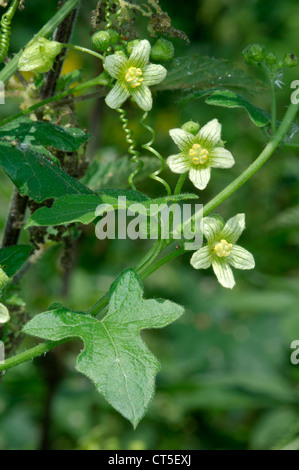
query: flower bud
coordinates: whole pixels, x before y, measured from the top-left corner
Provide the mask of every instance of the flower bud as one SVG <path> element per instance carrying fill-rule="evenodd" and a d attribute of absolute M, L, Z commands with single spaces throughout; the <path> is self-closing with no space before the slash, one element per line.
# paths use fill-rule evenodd
<path fill-rule="evenodd" d="M 134 40 L 133 40 L 127 43 L 127 50 L 129 54 L 131 54 L 133 50 L 133 48 L 141 41 L 138 39 Z"/>
<path fill-rule="evenodd" d="M 174 56 L 174 47 L 173 43 L 163 38 L 159 38 L 155 43 L 152 48 L 151 51 L 151 56 L 150 56 L 153 61 L 160 62 L 171 60 Z"/>
<path fill-rule="evenodd" d="M 111 29 L 110 31 L 109 29 L 110 42 L 111 44 L 115 44 L 119 41 L 120 37 L 120 34 L 115 30 Z"/>
<path fill-rule="evenodd" d="M 259 44 L 254 44 L 247 46 L 242 52 L 245 62 L 250 65 L 259 63 L 263 61 L 265 57 L 265 51 L 264 46 L 263 46 Z"/>
<path fill-rule="evenodd" d="M 126 56 L 126 47 L 124 45 L 118 44 L 114 46 L 114 49 L 115 53 L 121 53 Z"/>
<path fill-rule="evenodd" d="M 192 120 L 187 122 L 182 126 L 182 129 L 194 135 L 196 135 L 198 132 L 200 128 L 200 125 Z"/>
<path fill-rule="evenodd" d="M 57 55 L 61 52 L 64 47 L 61 43 L 54 41 L 50 41 L 44 38 L 38 38 L 29 44 L 25 49 L 19 61 L 18 66 L 20 71 L 29 71 L 39 73 L 45 73 L 49 71 L 52 67 Z"/>
<path fill-rule="evenodd" d="M 92 44 L 93 42 L 94 47 L 100 51 L 104 51 L 107 50 L 111 43 L 111 41 L 110 36 L 108 31 L 99 31 L 95 33 L 94 33 L 92 37 L 91 38 Z"/>
<path fill-rule="evenodd" d="M 290 54 L 286 54 L 284 58 L 284 65 L 288 67 L 292 67 L 297 65 L 298 63 L 298 59 L 296 55 L 292 53 L 288 53 Z"/>
<path fill-rule="evenodd" d="M 10 317 L 8 309 L 1 303 L 0 304 L 0 324 L 4 324 L 8 322 L 10 319 Z"/>
<path fill-rule="evenodd" d="M 275 53 L 269 52 L 266 56 L 265 61 L 266 59 L 267 64 L 272 65 L 276 64 L 277 60 L 277 57 Z"/>

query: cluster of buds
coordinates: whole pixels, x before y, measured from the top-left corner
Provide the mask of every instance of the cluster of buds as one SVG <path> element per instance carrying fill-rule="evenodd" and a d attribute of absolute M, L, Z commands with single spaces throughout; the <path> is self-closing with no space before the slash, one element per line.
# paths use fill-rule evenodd
<path fill-rule="evenodd" d="M 292 53 L 286 54 L 282 60 L 278 60 L 276 54 L 271 51 L 267 52 L 264 45 L 258 44 L 251 44 L 244 49 L 242 53 L 245 61 L 249 65 L 253 65 L 264 64 L 273 68 L 277 70 L 282 69 L 286 67 L 295 67 L 298 63 L 298 59 L 296 55 Z"/>

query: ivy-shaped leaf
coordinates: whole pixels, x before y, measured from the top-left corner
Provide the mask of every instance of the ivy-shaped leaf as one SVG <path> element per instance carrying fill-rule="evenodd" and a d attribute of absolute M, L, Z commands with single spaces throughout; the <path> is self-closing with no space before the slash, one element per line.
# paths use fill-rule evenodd
<path fill-rule="evenodd" d="M 6 273 L 8 277 L 12 277 L 21 267 L 27 259 L 32 251 L 32 247 L 28 245 L 19 245 L 15 246 L 11 246 L 0 249 L 0 265 Z"/>
<path fill-rule="evenodd" d="M 4 142 L 0 142 L 0 165 L 18 189 L 22 196 L 28 195 L 37 202 L 42 202 L 46 199 L 53 198 L 57 198 L 69 194 L 93 194 L 91 190 L 56 166 L 45 157 L 28 146 L 24 144 L 19 147 L 15 147 L 10 144 Z"/>
<path fill-rule="evenodd" d="M 38 315 L 23 327 L 23 333 L 44 339 L 58 341 L 68 338 L 75 337 L 80 338 L 85 343 L 85 348 L 78 358 L 76 369 L 91 379 L 107 401 L 136 427 L 144 414 L 154 393 L 155 377 L 160 368 L 160 364 L 156 358 L 149 350 L 140 337 L 140 330 L 151 328 L 162 328 L 173 322 L 184 313 L 184 308 L 167 300 L 158 299 L 144 300 L 143 296 L 142 285 L 137 275 L 131 268 L 120 275 L 111 288 L 111 294 L 108 313 L 102 321 L 85 314 L 71 311 L 61 306 L 56 305 L 54 309 Z"/>
<path fill-rule="evenodd" d="M 244 108 L 248 112 L 249 116 L 255 125 L 259 127 L 263 127 L 267 125 L 271 120 L 271 115 L 262 109 L 256 106 L 251 103 L 245 98 L 240 95 L 229 90 L 219 90 L 212 93 L 205 101 L 207 104 L 229 108 Z"/>
<path fill-rule="evenodd" d="M 89 139 L 90 135 L 80 129 L 72 127 L 63 127 L 44 121 L 33 121 L 28 118 L 21 118 L 0 127 L 0 139 L 4 138 L 10 140 L 18 139 L 19 142 L 30 144 L 45 146 L 49 146 L 63 151 L 70 152 L 78 150 L 81 145 Z"/>
<path fill-rule="evenodd" d="M 241 70 L 235 69 L 232 63 L 227 60 L 196 55 L 197 56 L 186 56 L 177 58 L 170 63 L 168 67 L 168 74 L 164 81 L 154 88 L 158 90 L 164 90 L 181 91 L 189 93 L 190 97 L 199 90 L 205 90 L 223 88 L 237 90 L 247 90 L 253 89 L 257 92 L 263 90 L 263 84 L 259 82 L 253 77 L 246 74 Z"/>
<path fill-rule="evenodd" d="M 51 208 L 43 207 L 37 210 L 31 217 L 26 227 L 37 226 L 62 225 L 77 222 L 88 224 L 94 221 L 99 214 L 96 214 L 97 207 L 102 204 L 109 204 L 114 209 L 127 209 L 130 205 L 138 203 L 144 207 L 146 213 L 150 208 L 154 204 L 159 206 L 163 204 L 174 203 L 184 200 L 196 199 L 199 197 L 194 194 L 182 194 L 174 196 L 168 196 L 163 198 L 151 199 L 138 191 L 128 190 L 119 190 L 107 189 L 98 192 L 98 195 L 77 195 L 65 196 L 57 199 Z M 126 197 L 125 204 L 120 207 L 118 197 Z"/>

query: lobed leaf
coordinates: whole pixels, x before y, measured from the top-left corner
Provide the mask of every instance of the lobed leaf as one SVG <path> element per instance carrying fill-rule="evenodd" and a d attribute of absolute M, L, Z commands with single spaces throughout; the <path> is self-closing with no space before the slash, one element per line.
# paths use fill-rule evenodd
<path fill-rule="evenodd" d="M 81 312 L 74 312 L 56 304 L 52 309 L 37 316 L 24 326 L 23 332 L 32 336 L 54 341 L 75 337 L 79 338 L 85 343 L 85 348 L 78 358 L 76 369 L 92 380 L 100 393 L 104 395 L 107 401 L 136 427 L 144 415 L 154 392 L 155 382 L 155 377 L 160 368 L 160 364 L 156 358 L 150 351 L 140 337 L 140 331 L 144 329 L 165 327 L 180 317 L 184 311 L 183 307 L 169 301 L 160 299 L 144 300 L 141 282 L 136 274 L 131 268 L 120 275 L 111 288 L 109 308 L 108 313 L 102 321 Z"/>
<path fill-rule="evenodd" d="M 138 203 L 144 205 L 145 213 L 149 211 L 152 204 L 159 205 L 178 202 L 184 200 L 197 199 L 199 196 L 192 194 L 182 194 L 175 196 L 170 196 L 162 198 L 152 199 L 137 191 L 129 190 L 119 190 L 107 189 L 98 192 L 97 195 L 75 195 L 65 196 L 56 200 L 51 208 L 43 207 L 39 209 L 33 214 L 29 220 L 27 227 L 37 226 L 61 225 L 75 222 L 79 222 L 84 224 L 88 224 L 94 221 L 100 213 L 96 213 L 96 208 L 102 204 L 110 204 L 114 210 L 128 208 L 130 205 Z M 126 197 L 126 204 L 119 206 L 119 202 L 118 197 Z"/>
<path fill-rule="evenodd" d="M 0 164 L 5 172 L 15 185 L 22 196 L 28 195 L 37 202 L 42 202 L 46 199 L 53 198 L 57 198 L 69 194 L 93 194 L 91 190 L 56 166 L 44 156 L 26 145 L 16 147 L 4 142 L 0 142 Z"/>
<path fill-rule="evenodd" d="M 89 138 L 91 136 L 80 129 L 72 127 L 63 127 L 44 121 L 33 121 L 28 118 L 24 117 L 0 127 L 0 139 L 17 140 L 26 144 L 32 144 L 44 146 L 49 146 L 63 151 L 70 152 L 78 150 L 82 144 L 86 142 Z"/>

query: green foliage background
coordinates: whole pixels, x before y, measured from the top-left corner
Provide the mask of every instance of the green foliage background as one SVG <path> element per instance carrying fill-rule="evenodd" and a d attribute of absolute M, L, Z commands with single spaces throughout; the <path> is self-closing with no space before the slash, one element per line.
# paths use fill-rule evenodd
<path fill-rule="evenodd" d="M 75 356 L 82 346 L 78 343 L 62 346 L 45 357 L 12 370 L 3 377 L 0 399 L 0 449 L 259 449 L 282 448 L 299 437 L 299 367 L 290 364 L 290 342 L 299 338 L 299 268 L 299 231 L 298 217 L 286 224 L 278 215 L 299 204 L 299 157 L 291 151 L 284 150 L 279 152 L 245 185 L 218 209 L 225 218 L 246 211 L 247 226 L 240 243 L 255 255 L 256 263 L 255 271 L 236 272 L 237 285 L 232 292 L 219 287 L 211 272 L 196 272 L 190 267 L 188 255 L 163 268 L 145 281 L 145 293 L 148 298 L 153 296 L 168 298 L 187 307 L 183 318 L 164 330 L 143 333 L 151 349 L 161 360 L 162 368 L 157 381 L 157 393 L 147 414 L 136 431 L 102 399 L 88 380 L 74 371 Z M 185 31 L 192 41 L 189 47 L 178 39 L 174 40 L 177 56 L 198 54 L 225 58 L 261 79 L 260 71 L 244 66 L 241 51 L 249 42 L 261 42 L 281 56 L 288 52 L 298 53 L 299 3 L 295 0 L 243 0 L 191 0 L 184 2 L 161 0 L 161 4 L 170 15 L 174 26 Z M 115 241 L 100 241 L 95 238 L 93 226 L 88 226 L 77 243 L 77 259 L 67 300 L 62 295 L 60 259 L 62 252 L 61 246 L 52 246 L 22 280 L 22 294 L 29 312 L 36 313 L 46 310 L 50 303 L 58 300 L 76 310 L 87 309 L 103 294 L 120 271 L 136 262 L 151 242 Z M 172 92 L 157 93 L 152 123 L 159 130 L 158 141 L 165 157 L 173 153 L 173 145 L 167 131 L 192 118 L 203 124 L 216 116 L 223 125 L 223 137 L 237 161 L 231 171 L 214 171 L 211 182 L 199 201 L 205 203 L 252 162 L 264 145 L 264 137 L 241 109 L 225 110 L 205 104 L 203 100 L 193 100 L 184 107 L 178 105 L 178 95 Z M 90 149 L 96 160 L 109 163 L 127 151 L 115 113 L 98 102 L 89 101 L 78 105 L 79 123 L 97 138 Z M 39 9 L 36 1 L 26 0 L 26 8 L 14 21 L 11 50 L 18 51 L 56 10 L 56 1 L 46 2 Z M 79 16 L 73 42 L 89 47 L 89 19 L 95 1 L 85 0 Z M 5 223 L 12 185 L 1 170 L 0 231 Z M 285 86 L 278 93 L 279 119 L 289 101 L 291 81 L 299 78 L 297 69 L 291 69 L 284 77 Z M 269 110 L 270 102 L 268 90 L 250 89 L 247 95 L 256 105 Z M 94 58 L 79 55 L 72 59 L 83 67 L 87 79 L 97 72 Z M 149 195 L 159 197 L 160 188 L 152 182 L 144 182 L 140 188 Z M 9 99 L 0 114 L 7 115 L 17 109 L 17 102 Z M 101 121 L 95 129 L 92 122 L 98 106 Z M 141 142 L 148 137 L 139 131 Z M 193 192 L 192 186 L 186 185 L 186 191 Z M 24 233 L 22 243 L 29 241 Z M 119 174 L 113 176 L 118 184 Z"/>

